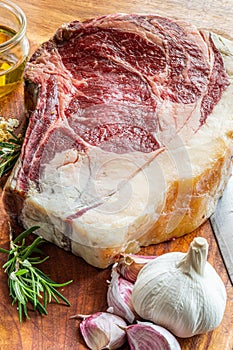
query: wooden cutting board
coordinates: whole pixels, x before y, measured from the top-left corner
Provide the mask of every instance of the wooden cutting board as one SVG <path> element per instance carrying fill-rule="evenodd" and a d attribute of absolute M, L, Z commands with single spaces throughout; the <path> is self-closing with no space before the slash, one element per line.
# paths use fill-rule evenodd
<path fill-rule="evenodd" d="M 48 316 L 42 317 L 33 312 L 29 312 L 31 319 L 19 324 L 17 310 L 12 306 L 7 285 L 7 276 L 0 268 L 0 350 L 12 350 L 58 350 L 87 349 L 79 332 L 79 321 L 69 318 L 77 313 L 88 314 L 106 310 L 106 303 L 107 281 L 110 277 L 110 268 L 102 270 L 90 266 L 81 259 L 48 243 L 44 245 L 44 250 L 51 258 L 41 266 L 43 270 L 59 283 L 72 279 L 73 283 L 62 290 L 63 294 L 70 300 L 72 306 L 58 305 L 52 302 L 48 307 Z M 76 19 L 81 20 L 103 14 L 118 12 L 133 13 L 131 12 L 157 13 L 161 15 L 174 16 L 191 21 L 199 27 L 216 30 L 223 35 L 233 38 L 233 0 L 205 0 L 192 0 L 149 1 L 130 0 L 126 2 L 122 0 L 112 1 L 102 0 L 78 2 L 74 0 L 67 2 L 60 0 L 26 0 L 17 0 L 16 3 L 24 9 L 28 20 L 28 35 L 31 45 L 31 52 L 40 43 L 48 39 L 61 24 Z M 192 239 L 197 236 L 205 237 L 209 244 L 209 252 L 208 261 L 213 265 L 224 281 L 227 291 L 227 305 L 222 324 L 215 330 L 207 334 L 186 339 L 178 339 L 182 350 L 233 350 L 233 288 L 230 283 L 210 225 L 208 221 L 196 231 L 179 239 L 142 249 L 141 253 L 147 255 L 159 255 L 167 252 L 176 251 L 186 252 Z M 0 100 L 0 115 L 22 118 L 24 112 L 22 85 L 16 91 Z M 8 219 L 0 202 L 0 247 L 8 248 Z M 0 254 L 0 267 L 4 264 L 6 258 L 5 254 Z"/>

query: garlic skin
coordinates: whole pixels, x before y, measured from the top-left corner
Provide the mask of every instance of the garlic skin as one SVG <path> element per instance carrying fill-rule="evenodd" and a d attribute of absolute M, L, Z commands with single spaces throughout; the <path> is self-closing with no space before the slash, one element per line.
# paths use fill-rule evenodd
<path fill-rule="evenodd" d="M 87 345 L 91 350 L 112 349 L 117 349 L 123 345 L 126 341 L 126 334 L 124 329 L 127 325 L 123 319 L 118 316 L 105 312 L 99 312 L 87 316 L 83 316 L 84 318 L 80 325 L 80 330 L 85 341 Z"/>
<path fill-rule="evenodd" d="M 152 260 L 156 258 L 156 256 L 147 256 L 131 254 L 122 254 L 117 264 L 116 268 L 122 277 L 129 281 L 134 283 L 136 280 L 139 272 L 145 264 Z"/>
<path fill-rule="evenodd" d="M 144 266 L 139 274 L 133 289 L 132 297 L 132 301 L 135 311 L 144 319 L 149 320 L 168 329 L 177 336 L 183 338 L 207 332 L 213 330 L 221 323 L 226 305 L 226 289 L 220 277 L 212 266 L 207 262 L 208 244 L 204 238 L 197 237 L 192 242 L 187 253 L 175 252 L 165 254 L 158 257 Z"/>
<path fill-rule="evenodd" d="M 126 328 L 126 332 L 129 345 L 131 350 L 136 350 L 140 349 L 147 350 L 181 350 L 179 343 L 176 339 L 169 331 L 162 327 L 149 322 L 138 322 L 138 324 L 131 325 Z"/>
<path fill-rule="evenodd" d="M 134 310 L 132 304 L 131 297 L 134 284 L 119 276 L 121 275 L 116 271 L 116 266 L 113 266 L 111 276 L 112 277 L 108 287 L 107 296 L 107 301 L 108 307 L 107 311 L 115 314 L 123 318 L 129 322 L 129 323 L 133 323 L 135 319 L 135 315 Z"/>

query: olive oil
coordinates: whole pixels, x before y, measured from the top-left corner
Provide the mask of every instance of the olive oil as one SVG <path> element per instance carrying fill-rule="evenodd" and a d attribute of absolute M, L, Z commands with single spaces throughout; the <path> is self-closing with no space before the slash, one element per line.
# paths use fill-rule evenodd
<path fill-rule="evenodd" d="M 24 70 L 26 61 L 26 59 L 23 54 L 22 49 L 20 45 L 16 45 L 5 51 L 3 49 L 2 52 L 0 46 L 0 97 L 4 96 L 14 89 L 18 83 L 22 80 Z M 14 37 L 16 33 L 14 30 L 8 27 L 0 25 L 0 45 L 7 44 L 7 41 Z"/>

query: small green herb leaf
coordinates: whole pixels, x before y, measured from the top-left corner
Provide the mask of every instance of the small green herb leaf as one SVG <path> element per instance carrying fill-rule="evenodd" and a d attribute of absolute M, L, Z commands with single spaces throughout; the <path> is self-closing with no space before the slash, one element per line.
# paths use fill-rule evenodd
<path fill-rule="evenodd" d="M 9 130 L 8 129 L 8 133 L 10 133 L 12 137 L 7 140 L 9 141 L 0 142 L 0 178 L 11 170 L 15 164 L 21 152 L 22 142 L 23 142 L 23 138 L 21 135 L 17 136 Z"/>
<path fill-rule="evenodd" d="M 0 252 L 4 253 L 8 255 L 8 261 L 3 266 L 3 267 L 8 275 L 8 279 L 9 293 L 13 300 L 12 304 L 17 303 L 19 320 L 22 322 L 24 316 L 29 319 L 28 311 L 27 307 L 29 303 L 32 304 L 33 308 L 41 314 L 47 315 L 47 303 L 53 299 L 58 303 L 60 303 L 59 298 L 68 305 L 70 305 L 69 301 L 59 292 L 55 289 L 70 284 L 72 280 L 60 284 L 55 282 L 34 265 L 35 264 L 40 264 L 49 258 L 48 256 L 42 259 L 36 254 L 43 253 L 37 246 L 45 241 L 41 237 L 37 237 L 30 245 L 26 245 L 25 240 L 27 237 L 39 227 L 35 226 L 23 232 L 13 240 L 11 228 L 10 231 L 10 250 L 0 248 Z M 38 300 L 43 300 L 43 304 Z"/>

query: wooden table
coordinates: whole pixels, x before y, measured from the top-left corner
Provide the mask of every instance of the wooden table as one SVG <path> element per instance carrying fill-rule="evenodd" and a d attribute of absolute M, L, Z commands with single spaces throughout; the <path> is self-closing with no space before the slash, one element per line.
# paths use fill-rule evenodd
<path fill-rule="evenodd" d="M 51 303 L 48 307 L 48 316 L 42 318 L 34 312 L 30 312 L 31 320 L 19 324 L 16 308 L 11 306 L 7 284 L 7 277 L 1 268 L 0 273 L 0 350 L 27 350 L 57 350 L 86 349 L 78 329 L 79 321 L 69 318 L 76 313 L 87 314 L 106 309 L 106 302 L 107 280 L 110 276 L 110 268 L 102 270 L 90 266 L 81 259 L 50 244 L 46 244 L 44 248 L 45 252 L 50 255 L 50 259 L 43 266 L 43 271 L 49 274 L 54 280 L 61 282 L 74 279 L 72 284 L 64 288 L 63 293 L 71 302 L 71 307 Z M 77 1 L 51 0 L 14 0 L 25 11 L 28 21 L 28 37 L 30 41 L 32 51 L 40 43 L 48 39 L 60 25 L 66 22 L 76 19 L 82 20 L 104 14 L 119 12 L 131 13 L 135 12 L 154 13 L 162 15 L 177 17 L 191 21 L 199 27 L 217 31 L 229 38 L 233 38 L 233 0 L 169 0 L 165 1 L 151 0 L 130 0 L 126 1 L 120 0 Z M 178 339 L 183 350 L 193 349 L 198 350 L 233 350 L 233 290 L 225 269 L 214 237 L 209 222 L 205 224 L 193 233 L 176 240 L 143 249 L 142 253 L 147 255 L 151 254 L 156 255 L 172 251 L 181 251 L 186 252 L 190 243 L 195 236 L 203 236 L 208 240 L 210 247 L 208 260 L 213 265 L 224 281 L 227 291 L 227 306 L 222 323 L 215 331 L 188 339 Z M 0 101 L 0 114 L 5 116 L 12 115 L 20 117 L 24 113 L 22 87 Z M 8 234 L 7 217 L 0 205 L 0 246 L 7 248 L 8 242 Z M 0 264 L 2 267 L 6 257 L 0 253 Z"/>

